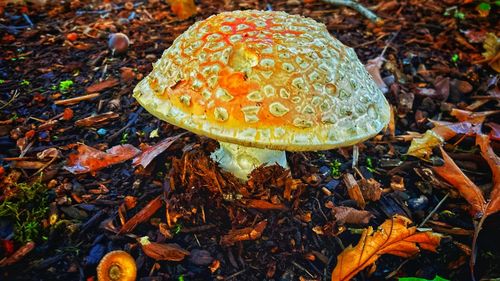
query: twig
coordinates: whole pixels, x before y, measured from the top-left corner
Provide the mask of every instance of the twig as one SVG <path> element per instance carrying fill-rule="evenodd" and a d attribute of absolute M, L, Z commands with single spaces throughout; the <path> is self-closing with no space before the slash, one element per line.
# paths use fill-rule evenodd
<path fill-rule="evenodd" d="M 377 24 L 382 24 L 383 20 L 375 14 L 372 11 L 365 7 L 361 4 L 352 0 L 322 0 L 325 2 L 330 4 L 349 7 L 355 10 L 367 18 L 371 21 Z"/>
<path fill-rule="evenodd" d="M 3 105 L 0 108 L 1 109 L 2 109 L 10 105 L 20 94 L 20 92 L 16 89 L 14 92 L 14 93 L 10 100 L 6 102 L 0 100 L 0 101 Z"/>
<path fill-rule="evenodd" d="M 451 194 L 448 192 L 440 201 L 433 209 L 425 218 L 419 225 L 418 228 L 421 228 L 431 217 L 440 207 L 449 196 Z"/>
<path fill-rule="evenodd" d="M 474 281 L 476 280 L 475 275 L 474 266 L 475 266 L 477 251 L 477 240 L 483 224 L 485 220 L 488 216 L 483 214 L 483 215 L 480 220 L 475 222 L 474 225 L 474 233 L 472 242 L 472 246 L 471 257 L 469 263 L 470 270 L 471 274 L 471 280 Z"/>
<path fill-rule="evenodd" d="M 94 98 L 99 97 L 100 94 L 98 93 L 92 93 L 94 94 L 90 94 L 68 99 L 55 101 L 54 104 L 57 105 L 70 105 L 78 103 L 81 101 L 89 100 Z"/>

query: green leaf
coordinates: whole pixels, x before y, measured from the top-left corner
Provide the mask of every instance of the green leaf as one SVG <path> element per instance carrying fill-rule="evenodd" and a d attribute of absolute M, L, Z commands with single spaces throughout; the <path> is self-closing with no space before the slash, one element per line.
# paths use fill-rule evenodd
<path fill-rule="evenodd" d="M 480 10 L 483 11 L 489 11 L 491 10 L 491 6 L 490 4 L 486 2 L 483 2 L 481 3 L 476 7 Z"/>
<path fill-rule="evenodd" d="M 399 281 L 448 281 L 450 280 L 441 277 L 437 275 L 433 278 L 435 279 L 427 279 L 415 277 L 406 277 L 398 278 Z"/>

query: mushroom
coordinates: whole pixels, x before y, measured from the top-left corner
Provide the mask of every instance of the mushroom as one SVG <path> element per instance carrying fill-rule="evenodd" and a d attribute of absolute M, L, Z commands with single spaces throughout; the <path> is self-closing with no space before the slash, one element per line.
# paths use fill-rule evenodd
<path fill-rule="evenodd" d="M 97 279 L 100 281 L 135 281 L 137 272 L 136 265 L 134 258 L 129 254 L 124 251 L 119 250 L 110 252 L 103 257 L 100 262 L 97 268 Z"/>
<path fill-rule="evenodd" d="M 311 19 L 282 12 L 249 10 L 225 12 L 196 23 L 176 39 L 153 66 L 153 71 L 134 88 L 134 96 L 142 106 L 155 116 L 179 127 L 218 140 L 221 147 L 210 156 L 224 169 L 244 180 L 253 169 L 264 164 L 278 164 L 287 169 L 286 151 L 314 151 L 354 145 L 374 136 L 389 122 L 389 106 L 384 96 L 357 57 L 356 52 L 331 36 L 325 26 Z"/>

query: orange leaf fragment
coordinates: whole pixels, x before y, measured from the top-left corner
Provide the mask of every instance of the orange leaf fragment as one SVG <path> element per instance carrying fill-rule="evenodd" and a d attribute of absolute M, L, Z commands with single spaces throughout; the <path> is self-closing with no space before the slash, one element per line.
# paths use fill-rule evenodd
<path fill-rule="evenodd" d="M 392 219 L 386 220 L 375 232 L 371 226 L 364 230 L 358 244 L 354 247 L 350 246 L 343 251 L 337 258 L 337 264 L 332 273 L 332 281 L 349 280 L 355 276 L 358 272 L 371 265 L 383 254 L 389 254 L 404 257 L 409 257 L 418 253 L 421 248 L 426 250 L 435 251 L 440 242 L 441 235 L 431 232 L 417 232 L 417 227 L 408 227 L 412 220 L 396 214 Z"/>
<path fill-rule="evenodd" d="M 478 186 L 469 179 L 460 169 L 455 163 L 451 157 L 446 153 L 442 147 L 440 147 L 444 162 L 444 165 L 440 166 L 436 166 L 432 167 L 435 172 L 458 190 L 461 195 L 471 206 L 474 214 L 483 213 L 485 209 L 486 203 L 482 193 Z"/>
<path fill-rule="evenodd" d="M 170 243 L 169 244 L 165 243 L 158 243 L 149 241 L 149 236 L 145 236 L 139 239 L 139 241 L 142 249 L 147 256 L 156 260 L 177 261 L 182 261 L 186 256 L 190 254 L 190 252 L 180 247 L 179 245 Z"/>
<path fill-rule="evenodd" d="M 175 136 L 167 138 L 163 140 L 154 146 L 149 148 L 144 151 L 133 160 L 133 165 L 136 166 L 140 165 L 145 168 L 146 168 L 153 159 L 167 149 L 180 137 L 186 134 L 187 133 L 182 133 Z"/>
<path fill-rule="evenodd" d="M 162 200 L 161 196 L 158 196 L 152 200 L 142 209 L 124 224 L 121 228 L 119 232 L 119 234 L 128 233 L 132 231 L 137 225 L 147 220 L 159 210 L 163 204 L 163 200 Z"/>
<path fill-rule="evenodd" d="M 242 229 L 230 230 L 228 234 L 223 236 L 221 240 L 221 244 L 225 246 L 230 246 L 239 241 L 255 240 L 260 238 L 263 232 L 267 225 L 267 221 L 265 220 L 256 224 L 255 227 L 247 227 Z"/>
<path fill-rule="evenodd" d="M 109 149 L 104 152 L 83 144 L 82 144 L 77 147 L 77 152 L 69 155 L 68 160 L 68 165 L 63 168 L 74 174 L 79 174 L 96 171 L 107 167 L 116 164 L 123 162 L 132 158 L 140 152 L 140 150 L 129 144 L 115 146 Z"/>
<path fill-rule="evenodd" d="M 450 139 L 454 137 L 458 134 L 464 134 L 470 136 L 480 133 L 481 129 L 481 124 L 473 124 L 467 121 L 455 123 L 440 121 L 436 121 L 430 120 L 436 126 L 432 130 L 433 132 L 442 137 L 445 141 Z"/>
<path fill-rule="evenodd" d="M 196 6 L 194 2 L 194 0 L 169 0 L 167 1 L 171 6 L 171 10 L 178 18 L 182 20 L 186 19 L 190 17 L 196 13 Z"/>
<path fill-rule="evenodd" d="M 500 157 L 497 156 L 490 145 L 490 141 L 488 137 L 484 135 L 477 135 L 476 139 L 476 143 L 480 146 L 481 154 L 488 164 L 492 172 L 492 176 L 493 186 L 490 195 L 490 200 L 487 205 L 485 215 L 490 215 L 499 211 L 500 211 Z"/>
<path fill-rule="evenodd" d="M 65 108 L 63 114 L 62 118 L 63 120 L 67 120 L 67 121 L 72 119 L 74 115 L 74 113 L 72 109 L 70 108 Z"/>

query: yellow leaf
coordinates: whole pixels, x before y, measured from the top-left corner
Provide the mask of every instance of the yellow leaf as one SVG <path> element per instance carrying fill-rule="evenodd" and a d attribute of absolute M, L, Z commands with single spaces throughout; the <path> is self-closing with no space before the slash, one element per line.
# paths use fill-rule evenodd
<path fill-rule="evenodd" d="M 374 233 L 373 227 L 369 227 L 363 231 L 360 241 L 355 247 L 350 246 L 343 251 L 337 258 L 337 264 L 332 273 L 332 281 L 351 280 L 358 272 L 371 265 L 383 254 L 390 254 L 402 257 L 409 257 L 414 255 L 419 252 L 419 248 L 432 251 L 435 251 L 440 242 L 441 235 L 431 232 L 418 232 L 416 227 L 408 227 L 412 220 L 402 216 L 397 215 L 390 219 L 386 220 Z"/>
<path fill-rule="evenodd" d="M 440 145 L 444 142 L 443 138 L 435 132 L 431 130 L 427 130 L 422 138 L 414 138 L 412 141 L 407 154 L 420 158 L 427 159 L 432 155 L 432 149 Z"/>
<path fill-rule="evenodd" d="M 488 63 L 495 71 L 500 72 L 500 39 L 493 33 L 488 33 L 485 40 L 483 44 L 483 46 L 485 50 L 482 54 L 488 62 Z"/>

